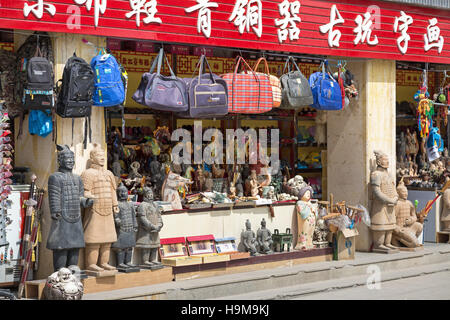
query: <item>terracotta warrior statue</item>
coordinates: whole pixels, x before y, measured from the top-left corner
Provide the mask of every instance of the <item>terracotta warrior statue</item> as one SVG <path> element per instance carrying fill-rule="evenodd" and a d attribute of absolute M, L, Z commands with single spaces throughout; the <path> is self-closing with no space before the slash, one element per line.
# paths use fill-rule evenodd
<path fill-rule="evenodd" d="M 316 217 L 318 213 L 318 207 L 317 203 L 312 203 L 311 200 L 313 194 L 313 190 L 311 186 L 306 186 L 301 188 L 298 194 L 298 200 L 296 205 L 297 215 L 298 235 L 295 250 L 303 250 L 310 249 L 314 248 L 313 241 L 314 232 L 316 224 Z"/>
<path fill-rule="evenodd" d="M 413 248 L 421 246 L 418 239 L 423 229 L 423 225 L 417 221 L 417 217 L 415 208 L 411 201 L 407 200 L 408 195 L 408 191 L 402 180 L 400 182 L 397 188 L 399 199 L 395 207 L 396 226 L 393 232 L 392 244 L 398 247 L 405 246 L 409 248 Z"/>
<path fill-rule="evenodd" d="M 377 252 L 387 252 L 397 248 L 391 244 L 393 231 L 396 227 L 395 209 L 398 199 L 398 195 L 396 191 L 395 183 L 388 173 L 389 163 L 389 158 L 385 153 L 378 151 L 374 151 L 377 167 L 375 171 L 371 173 L 370 182 L 372 189 L 371 216 L 371 226 L 373 245 L 373 250 Z"/>
<path fill-rule="evenodd" d="M 264 218 L 263 218 L 261 222 L 261 226 L 262 227 L 257 230 L 257 242 L 259 250 L 260 253 L 267 254 L 273 253 L 272 248 L 273 241 L 272 238 L 272 233 L 266 227 L 266 222 Z"/>
<path fill-rule="evenodd" d="M 163 223 L 161 215 L 161 211 L 154 202 L 154 194 L 151 188 L 147 187 L 143 187 L 144 196 L 143 201 L 139 206 L 137 211 L 138 229 L 136 248 L 139 248 L 141 252 L 141 259 L 143 266 L 147 266 L 151 268 L 157 268 L 162 266 L 160 262 L 158 262 L 158 250 L 160 246 L 160 242 L 159 233 L 163 227 Z"/>
<path fill-rule="evenodd" d="M 115 178 L 111 171 L 105 169 L 105 152 L 100 146 L 96 145 L 90 153 L 90 158 L 91 164 L 90 168 L 84 171 L 81 176 L 85 190 L 84 195 L 87 198 L 95 199 L 93 206 L 85 211 L 83 222 L 84 230 L 84 239 L 86 243 L 85 258 L 86 270 L 97 272 L 108 270 L 116 270 L 114 266 L 109 265 L 109 261 L 111 244 L 117 241 L 116 229 L 113 215 L 119 213 L 118 203 L 117 199 Z"/>
<path fill-rule="evenodd" d="M 81 207 L 91 207 L 95 201 L 84 197 L 84 190 L 83 183 L 80 176 L 73 174 L 72 170 L 75 163 L 74 154 L 67 145 L 63 146 L 57 145 L 59 170 L 48 177 L 48 192 L 50 212 L 52 220 L 49 235 L 47 241 L 47 248 L 53 251 L 53 264 L 55 272 L 62 268 L 78 264 L 79 249 L 85 247 L 84 234 L 81 216 Z"/>
<path fill-rule="evenodd" d="M 131 263 L 133 250 L 136 244 L 136 234 L 138 225 L 137 225 L 135 209 L 133 204 L 128 201 L 128 189 L 121 183 L 117 189 L 117 194 L 119 213 L 115 215 L 114 219 L 117 233 L 117 241 L 111 247 L 116 251 L 117 263 L 117 267 L 121 269 L 127 269 L 135 266 Z"/>
<path fill-rule="evenodd" d="M 251 224 L 249 220 L 247 219 L 245 224 L 246 228 L 246 230 L 241 233 L 241 235 L 242 243 L 244 247 L 246 252 L 250 252 L 250 255 L 254 256 L 259 254 L 258 253 L 256 247 L 256 239 L 255 234 L 251 229 Z"/>

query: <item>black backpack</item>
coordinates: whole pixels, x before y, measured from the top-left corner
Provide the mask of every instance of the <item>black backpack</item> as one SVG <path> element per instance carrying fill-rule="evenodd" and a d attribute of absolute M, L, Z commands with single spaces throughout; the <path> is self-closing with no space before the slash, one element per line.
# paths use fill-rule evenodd
<path fill-rule="evenodd" d="M 38 46 L 35 56 L 28 61 L 27 66 L 27 79 L 23 94 L 23 106 L 24 110 L 40 110 L 44 111 L 49 109 L 51 110 L 54 106 L 54 97 L 53 93 L 54 83 L 54 77 L 53 66 L 46 58 L 42 57 Z"/>
<path fill-rule="evenodd" d="M 63 77 L 60 81 L 59 79 L 57 88 L 58 98 L 56 109 L 56 113 L 63 118 L 72 118 L 72 140 L 73 136 L 74 118 L 85 118 L 84 139 L 83 143 L 85 150 L 87 146 L 87 137 L 91 138 L 91 130 L 90 119 L 93 102 L 92 98 L 94 93 L 95 75 L 90 65 L 84 59 L 77 57 L 75 53 L 66 63 L 63 73 Z"/>
<path fill-rule="evenodd" d="M 58 84 L 61 82 L 57 89 L 58 93 L 58 100 L 56 109 L 56 113 L 63 118 L 76 118 L 90 116 L 91 114 L 91 108 L 93 104 L 93 100 L 95 77 L 94 73 L 91 67 L 84 59 L 77 57 L 75 53 L 74 53 L 73 57 L 69 58 L 65 66 L 62 80 L 58 80 Z"/>

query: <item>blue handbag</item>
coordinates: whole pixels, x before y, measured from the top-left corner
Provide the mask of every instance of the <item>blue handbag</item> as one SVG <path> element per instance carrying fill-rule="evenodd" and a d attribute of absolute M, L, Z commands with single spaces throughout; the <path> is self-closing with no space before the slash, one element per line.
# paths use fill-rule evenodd
<path fill-rule="evenodd" d="M 323 70 L 312 74 L 309 79 L 309 83 L 313 96 L 314 101 L 311 107 L 320 110 L 341 110 L 343 109 L 341 88 L 338 82 L 332 77 L 330 73 L 325 71 L 325 63 L 322 63 L 321 68 Z"/>

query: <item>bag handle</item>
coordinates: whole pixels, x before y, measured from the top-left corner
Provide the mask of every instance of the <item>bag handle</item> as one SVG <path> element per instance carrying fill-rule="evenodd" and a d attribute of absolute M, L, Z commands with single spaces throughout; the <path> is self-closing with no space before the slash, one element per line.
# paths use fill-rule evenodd
<path fill-rule="evenodd" d="M 36 49 L 36 51 L 34 55 L 34 57 L 43 57 L 43 55 L 40 49 L 39 44 Z"/>
<path fill-rule="evenodd" d="M 172 77 L 176 77 L 168 61 L 167 56 L 164 52 L 164 50 L 161 46 L 158 58 L 157 75 L 160 75 L 162 64 L 163 66 L 163 58 L 165 58 L 165 60 L 168 66 Z"/>
<path fill-rule="evenodd" d="M 291 71 L 290 64 L 292 62 L 293 64 L 297 70 L 297 71 L 301 73 L 301 71 L 297 64 L 296 64 L 295 60 L 292 56 L 288 56 L 288 59 L 287 57 L 285 65 L 283 69 L 283 74 L 284 74 L 286 70 L 286 66 L 288 69 L 288 73 L 292 72 Z"/>
<path fill-rule="evenodd" d="M 247 67 L 252 73 L 257 81 L 258 85 L 258 109 L 259 111 L 260 107 L 261 87 L 259 79 L 254 71 L 247 63 L 242 56 L 238 56 L 236 66 L 233 75 L 232 83 L 234 83 L 235 79 L 237 75 L 237 71 L 242 60 L 243 64 L 244 62 L 244 67 Z M 235 87 L 233 84 L 232 89 L 232 98 L 233 102 L 232 109 L 234 109 L 234 105 L 235 101 L 234 97 Z"/>
<path fill-rule="evenodd" d="M 265 62 L 264 63 L 265 72 L 267 75 L 271 75 L 270 74 L 268 63 L 266 59 L 267 58 L 262 57 L 260 58 L 259 58 L 255 64 L 255 66 L 253 68 L 254 71 L 256 72 L 258 68 L 261 61 Z"/>
<path fill-rule="evenodd" d="M 197 70 L 197 68 L 199 68 L 198 83 L 199 85 L 201 82 L 201 77 L 203 73 L 204 69 L 203 69 L 205 62 L 208 68 L 211 80 L 215 85 L 216 83 L 208 61 L 205 55 L 203 54 L 202 54 L 192 74 L 191 78 L 194 78 L 195 73 Z"/>

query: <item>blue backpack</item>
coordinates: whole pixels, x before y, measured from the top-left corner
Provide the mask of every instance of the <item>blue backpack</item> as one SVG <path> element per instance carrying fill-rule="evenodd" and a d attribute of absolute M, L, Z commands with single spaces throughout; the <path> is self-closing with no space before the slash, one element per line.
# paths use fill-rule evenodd
<path fill-rule="evenodd" d="M 330 74 L 331 73 L 325 71 L 325 63 L 321 63 L 322 71 L 317 72 L 312 74 L 309 79 L 309 83 L 313 95 L 314 103 L 310 106 L 318 110 L 341 110 L 343 109 L 341 88 L 339 84 Z"/>
<path fill-rule="evenodd" d="M 104 54 L 101 53 L 92 59 L 91 66 L 95 74 L 95 90 L 93 98 L 94 106 L 109 107 L 120 105 L 125 101 L 125 90 L 124 83 L 122 79 L 122 73 L 119 65 L 113 55 L 103 52 Z"/>
<path fill-rule="evenodd" d="M 29 117 L 29 133 L 32 135 L 37 135 L 43 137 L 45 137 L 53 131 L 52 115 L 50 110 L 30 110 Z"/>

